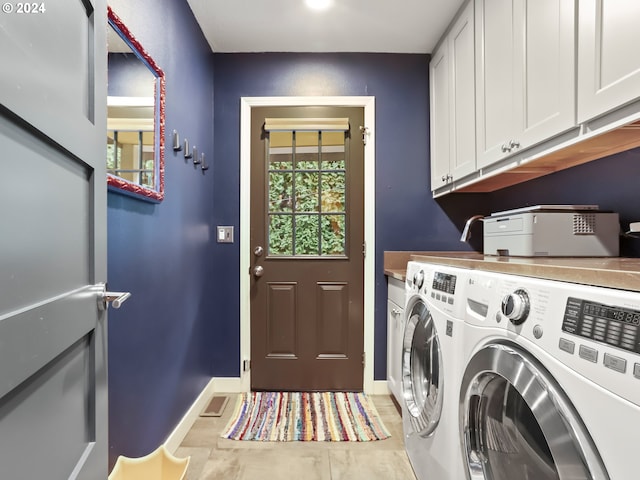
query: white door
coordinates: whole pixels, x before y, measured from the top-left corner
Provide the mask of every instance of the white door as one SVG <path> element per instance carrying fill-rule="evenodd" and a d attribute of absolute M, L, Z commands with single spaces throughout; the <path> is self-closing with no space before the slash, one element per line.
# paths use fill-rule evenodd
<path fill-rule="evenodd" d="M 640 42 L 640 30 L 637 25 L 640 14 L 640 3 L 636 0 L 618 0 L 614 1 L 594 0 L 580 0 L 579 8 L 578 73 L 578 122 L 582 123 L 615 108 L 640 98 L 640 58 L 637 47 Z"/>
<path fill-rule="evenodd" d="M 561 133 L 575 126 L 575 53 L 576 9 L 574 0 L 522 0 L 515 3 L 515 16 L 518 28 L 514 39 L 517 67 L 514 73 L 516 89 L 514 103 L 516 124 L 519 130 L 515 139 L 524 149 Z"/>
<path fill-rule="evenodd" d="M 107 476 L 107 315 L 97 307 L 102 290 L 99 284 L 106 281 L 106 21 L 106 4 L 101 0 L 58 0 L 40 3 L 5 3 L 0 19 L 0 57 L 4 66 L 0 81 L 0 211 L 1 229 L 0 240 L 0 478 L 18 480 L 79 478 L 104 480 Z"/>
<path fill-rule="evenodd" d="M 483 168 L 508 155 L 503 146 L 511 139 L 515 139 L 515 133 L 518 131 L 514 124 L 514 81 L 513 4 L 513 0 L 482 0 L 476 3 L 476 26 L 475 30 L 476 40 L 476 83 L 477 167 Z"/>
<path fill-rule="evenodd" d="M 475 171 L 476 167 L 475 126 L 475 67 L 474 8 L 473 1 L 469 3 L 453 26 L 449 36 L 450 74 L 451 80 L 450 87 L 451 119 L 450 117 L 451 131 L 450 162 L 453 179 L 458 180 Z"/>
<path fill-rule="evenodd" d="M 486 167 L 521 150 L 566 131 L 575 125 L 574 72 L 575 42 L 575 0 L 483 0 L 478 3 L 476 31 L 476 53 L 479 60 L 477 68 L 477 122 L 478 168 Z"/>
<path fill-rule="evenodd" d="M 430 82 L 430 140 L 431 144 L 430 153 L 431 189 L 435 190 L 450 182 L 450 127 L 450 115 L 451 107 L 449 99 L 449 87 L 450 81 L 448 43 L 446 39 L 433 55 L 430 64 L 429 78 Z"/>

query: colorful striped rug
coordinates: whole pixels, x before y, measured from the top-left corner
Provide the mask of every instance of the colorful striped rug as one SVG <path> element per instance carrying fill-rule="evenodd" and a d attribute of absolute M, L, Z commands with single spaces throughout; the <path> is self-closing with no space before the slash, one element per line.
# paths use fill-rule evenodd
<path fill-rule="evenodd" d="M 309 393 L 291 392 L 252 392 L 240 394 L 236 407 L 231 419 L 222 435 L 223 438 L 239 440 L 276 441 L 367 441 L 387 439 L 390 435 L 381 420 L 372 402 L 362 393 L 338 392 L 313 392 Z"/>

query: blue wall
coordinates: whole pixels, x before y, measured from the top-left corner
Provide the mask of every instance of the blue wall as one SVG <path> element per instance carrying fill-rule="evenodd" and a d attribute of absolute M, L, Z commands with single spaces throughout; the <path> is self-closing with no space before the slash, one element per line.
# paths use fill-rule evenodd
<path fill-rule="evenodd" d="M 602 159 L 562 171 L 489 194 L 490 208 L 485 213 L 536 204 L 595 204 L 606 210 L 619 212 L 622 230 L 627 231 L 630 222 L 640 221 L 640 147 Z M 640 257 L 640 239 L 630 238 L 621 238 L 620 256 Z"/>
<path fill-rule="evenodd" d="M 158 205 L 109 192 L 108 203 L 108 273 L 109 289 L 117 291 L 131 291 L 133 295 L 120 310 L 109 309 L 109 392 L 110 464 L 121 454 L 135 457 L 147 454 L 162 444 L 211 377 L 210 341 L 215 310 L 211 291 L 214 275 L 211 249 L 213 206 L 213 177 L 211 169 L 205 176 L 171 149 L 171 131 L 176 129 L 211 160 L 213 152 L 213 60 L 211 52 L 186 2 L 170 0 L 112 0 L 109 4 L 164 71 L 166 78 L 166 171 L 165 200 Z"/>
<path fill-rule="evenodd" d="M 477 196 L 451 196 L 446 202 L 452 214 L 447 215 L 441 206 L 431 198 L 429 170 L 428 55 L 368 54 L 215 54 L 215 103 L 215 223 L 234 225 L 239 236 L 239 178 L 240 96 L 376 96 L 376 201 L 375 344 L 374 377 L 381 380 L 386 378 L 386 279 L 383 273 L 383 250 L 449 250 L 466 248 L 458 240 L 461 221 L 478 209 Z M 239 247 L 237 243 L 214 249 L 217 272 L 216 294 L 220 301 L 216 325 L 217 332 L 212 348 L 214 376 L 238 376 L 240 348 L 239 332 Z"/>

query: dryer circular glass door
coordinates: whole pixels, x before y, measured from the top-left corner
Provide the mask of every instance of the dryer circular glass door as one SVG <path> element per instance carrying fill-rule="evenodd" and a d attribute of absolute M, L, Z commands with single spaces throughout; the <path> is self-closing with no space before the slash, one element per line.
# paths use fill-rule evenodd
<path fill-rule="evenodd" d="M 463 439 L 463 453 L 470 480 L 501 480 L 524 479 L 547 480 L 584 479 L 603 480 L 609 478 L 590 435 L 567 396 L 548 372 L 533 356 L 511 343 L 492 343 L 479 350 L 470 360 L 462 381 L 460 403 L 460 426 Z"/>
<path fill-rule="evenodd" d="M 443 395 L 442 355 L 436 327 L 428 307 L 421 297 L 415 295 L 407 302 L 405 328 L 403 338 L 402 361 L 402 393 L 411 424 L 415 432 L 422 436 L 428 436 L 435 430 L 440 419 L 442 409 Z"/>

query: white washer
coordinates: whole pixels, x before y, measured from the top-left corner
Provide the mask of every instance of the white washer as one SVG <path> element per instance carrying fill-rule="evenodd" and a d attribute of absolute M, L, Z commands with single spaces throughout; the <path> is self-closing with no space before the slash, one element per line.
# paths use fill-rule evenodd
<path fill-rule="evenodd" d="M 571 479 L 622 480 L 637 478 L 637 458 L 640 441 L 640 293 L 501 274 L 475 272 L 469 276 L 467 288 L 467 312 L 464 337 L 466 366 L 461 382 L 459 416 L 461 451 L 466 478 L 474 480 L 548 479 L 563 480 Z"/>
<path fill-rule="evenodd" d="M 464 287 L 467 283 L 466 270 L 414 262 L 409 262 L 407 268 L 407 302 L 405 306 L 405 326 L 402 351 L 402 415 L 406 451 L 418 480 L 459 480 L 463 478 L 462 463 L 456 454 L 459 450 L 458 421 L 458 396 L 461 373 L 462 335 L 464 328 L 463 318 L 465 305 Z"/>

